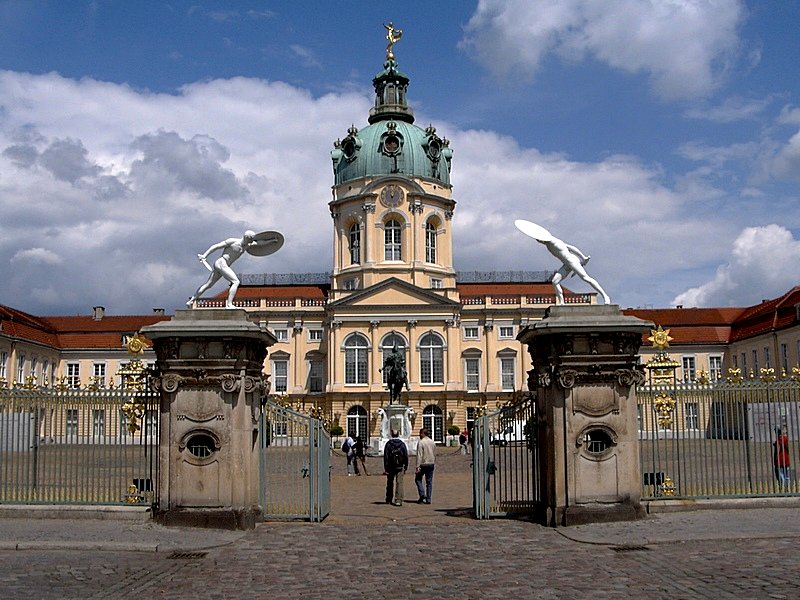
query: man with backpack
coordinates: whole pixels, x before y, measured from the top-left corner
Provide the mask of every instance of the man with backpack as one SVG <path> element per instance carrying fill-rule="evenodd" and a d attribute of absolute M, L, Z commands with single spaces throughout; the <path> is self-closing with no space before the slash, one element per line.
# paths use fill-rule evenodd
<path fill-rule="evenodd" d="M 393 428 L 390 433 L 391 439 L 385 444 L 383 457 L 384 461 L 384 473 L 387 478 L 385 499 L 387 504 L 389 503 L 395 506 L 402 506 L 404 497 L 403 488 L 403 483 L 404 475 L 408 467 L 408 452 L 405 443 L 399 439 L 399 432 Z"/>

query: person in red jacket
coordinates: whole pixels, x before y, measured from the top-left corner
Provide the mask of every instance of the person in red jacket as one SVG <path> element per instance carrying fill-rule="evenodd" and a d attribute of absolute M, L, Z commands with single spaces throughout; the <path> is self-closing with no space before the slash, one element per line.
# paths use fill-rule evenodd
<path fill-rule="evenodd" d="M 773 444 L 773 463 L 775 475 L 780 489 L 788 490 L 790 479 L 790 465 L 788 443 L 788 437 L 780 428 L 776 430 L 776 438 Z"/>

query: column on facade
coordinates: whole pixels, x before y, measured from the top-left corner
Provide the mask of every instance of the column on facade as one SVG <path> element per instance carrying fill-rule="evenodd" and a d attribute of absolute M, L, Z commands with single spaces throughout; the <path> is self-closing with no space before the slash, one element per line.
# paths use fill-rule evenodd
<path fill-rule="evenodd" d="M 335 386 L 342 383 L 339 366 L 341 353 L 340 350 L 341 343 L 340 334 L 341 321 L 336 320 L 332 320 L 330 324 L 330 343 L 327 362 L 328 366 L 329 380 L 327 386 L 327 391 L 332 392 Z"/>
<path fill-rule="evenodd" d="M 295 324 L 293 327 L 293 347 L 292 374 L 295 393 L 303 393 L 304 387 L 303 367 L 305 362 L 304 357 L 302 354 L 303 344 L 302 345 L 303 328 L 302 324 Z"/>
<path fill-rule="evenodd" d="M 485 392 L 496 391 L 498 388 L 496 384 L 496 376 L 493 380 L 492 376 L 494 371 L 493 367 L 496 356 L 493 355 L 492 352 L 494 345 L 491 338 L 494 331 L 493 324 L 487 321 L 484 325 L 484 334 L 485 356 L 483 368 L 485 375 L 483 388 Z M 489 303 L 489 297 L 485 301 Z"/>
<path fill-rule="evenodd" d="M 360 228 L 361 248 L 361 261 L 362 265 L 369 264 L 373 264 L 376 260 L 372 246 L 376 246 L 369 237 L 368 232 L 374 231 L 376 207 L 375 202 L 371 203 L 365 203 L 363 207 L 364 215 L 359 224 Z"/>
<path fill-rule="evenodd" d="M 370 358 L 370 389 L 374 391 L 380 391 L 382 388 L 382 376 L 380 369 L 382 366 L 382 354 L 380 350 L 380 320 L 370 320 L 370 343 L 371 347 Z"/>
<path fill-rule="evenodd" d="M 406 356 L 406 364 L 409 386 L 413 389 L 419 386 L 420 377 L 419 376 L 419 365 L 418 356 L 416 353 L 416 330 L 417 320 L 409 318 L 406 331 L 408 340 L 408 344 Z"/>
<path fill-rule="evenodd" d="M 459 354 L 458 350 L 460 346 L 457 337 L 459 324 L 456 318 L 445 320 L 446 358 L 446 366 L 447 370 L 446 377 L 446 390 L 454 390 L 463 389 L 459 384 L 458 376 L 459 370 L 458 368 Z"/>

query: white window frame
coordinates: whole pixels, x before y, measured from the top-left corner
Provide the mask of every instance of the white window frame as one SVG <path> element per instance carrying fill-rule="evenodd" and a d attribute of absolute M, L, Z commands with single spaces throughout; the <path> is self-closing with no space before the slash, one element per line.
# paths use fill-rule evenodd
<path fill-rule="evenodd" d="M 480 356 L 464 356 L 464 382 L 465 388 L 468 393 L 472 393 L 479 392 L 481 387 Z"/>
<path fill-rule="evenodd" d="M 443 287 L 443 280 L 440 278 L 432 278 L 434 277 L 430 278 L 430 288 L 433 289 L 442 289 Z"/>
<path fill-rule="evenodd" d="M 278 342 L 288 342 L 288 328 L 280 327 L 282 328 L 273 328 L 273 333 L 275 337 Z"/>
<path fill-rule="evenodd" d="M 420 383 L 423 385 L 439 385 L 444 383 L 444 340 L 434 332 L 430 332 L 423 335 L 420 339 L 418 349 L 420 365 Z"/>
<path fill-rule="evenodd" d="M 5 351 L 0 351 L 0 378 L 5 379 L 7 378 L 7 367 L 9 354 Z"/>
<path fill-rule="evenodd" d="M 66 364 L 67 373 L 67 377 L 66 382 L 68 387 L 74 389 L 78 388 L 80 385 L 80 363 L 75 362 L 71 362 Z"/>
<path fill-rule="evenodd" d="M 510 325 L 507 324 L 503 325 L 498 325 L 498 339 L 514 339 L 514 328 L 513 324 Z"/>
<path fill-rule="evenodd" d="M 361 233 L 359 224 L 353 222 L 348 231 L 348 246 L 350 257 L 350 262 L 353 266 L 361 263 L 360 251 L 361 247 Z"/>
<path fill-rule="evenodd" d="M 384 261 L 402 261 L 402 233 L 403 225 L 399 220 L 393 218 L 386 222 L 384 228 Z"/>
<path fill-rule="evenodd" d="M 686 402 L 684 405 L 684 425 L 686 430 L 694 431 L 699 430 L 699 402 Z"/>
<path fill-rule="evenodd" d="M 710 380 L 715 381 L 723 379 L 723 359 L 721 355 L 709 355 L 709 376 Z"/>
<path fill-rule="evenodd" d="M 758 376 L 759 372 L 758 350 L 753 348 L 752 352 L 753 364 L 753 372 L 756 377 Z"/>
<path fill-rule="evenodd" d="M 21 384 L 24 383 L 24 378 L 25 362 L 26 358 L 24 354 L 18 354 L 17 361 L 17 382 Z"/>
<path fill-rule="evenodd" d="M 359 285 L 359 280 L 356 276 L 352 278 L 346 279 L 343 283 L 343 289 L 346 291 L 353 291 L 358 289 Z"/>
<path fill-rule="evenodd" d="M 308 328 L 308 342 L 323 342 L 323 329 L 319 328 Z"/>
<path fill-rule="evenodd" d="M 516 356 L 508 355 L 499 355 L 499 367 L 500 375 L 501 391 L 514 391 L 516 388 Z"/>
<path fill-rule="evenodd" d="M 79 410 L 77 409 L 68 408 L 65 412 L 65 424 L 64 433 L 66 438 L 73 438 L 77 437 L 79 430 Z"/>
<path fill-rule="evenodd" d="M 104 386 L 106 381 L 106 363 L 93 363 L 92 367 L 93 379 L 98 385 Z"/>
<path fill-rule="evenodd" d="M 768 346 L 765 346 L 763 349 L 765 368 L 771 368 L 771 361 L 770 350 Z"/>
<path fill-rule="evenodd" d="M 325 368 L 325 363 L 322 357 L 312 357 L 307 360 L 308 372 L 308 393 L 321 393 L 325 391 L 325 380 L 324 376 Z M 313 384 L 318 381 L 317 385 Z"/>
<path fill-rule="evenodd" d="M 281 357 L 271 359 L 272 367 L 272 376 L 271 380 L 273 393 L 284 393 L 288 392 L 289 384 L 289 358 Z"/>
<path fill-rule="evenodd" d="M 425 226 L 425 243 L 426 263 L 435 264 L 437 259 L 437 239 L 436 241 L 437 233 L 436 228 L 432 222 L 428 221 Z"/>
<path fill-rule="evenodd" d="M 463 340 L 480 340 L 480 328 L 477 324 L 475 325 L 467 325 L 463 326 Z M 474 330 L 474 334 L 472 333 Z"/>
<path fill-rule="evenodd" d="M 789 373 L 788 358 L 788 344 L 784 343 L 781 343 L 781 358 L 782 372 Z"/>
<path fill-rule="evenodd" d="M 348 336 L 344 341 L 344 349 L 343 356 L 344 360 L 345 386 L 358 386 L 369 385 L 369 341 L 363 334 L 355 333 Z"/>
<path fill-rule="evenodd" d="M 684 382 L 690 382 L 695 381 L 697 376 L 696 361 L 696 357 L 693 355 L 684 355 L 682 358 L 682 373 Z"/>
<path fill-rule="evenodd" d="M 105 437 L 105 413 L 107 412 L 103 409 L 92 409 L 92 438 L 101 438 Z"/>

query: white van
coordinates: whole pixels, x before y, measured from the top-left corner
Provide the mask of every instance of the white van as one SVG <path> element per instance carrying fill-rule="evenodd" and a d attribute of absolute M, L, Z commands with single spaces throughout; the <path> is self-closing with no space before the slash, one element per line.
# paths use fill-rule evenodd
<path fill-rule="evenodd" d="M 510 444 L 524 443 L 526 441 L 525 430 L 525 421 L 516 421 L 509 423 L 500 431 L 492 432 L 490 439 L 490 444 L 504 446 Z"/>

